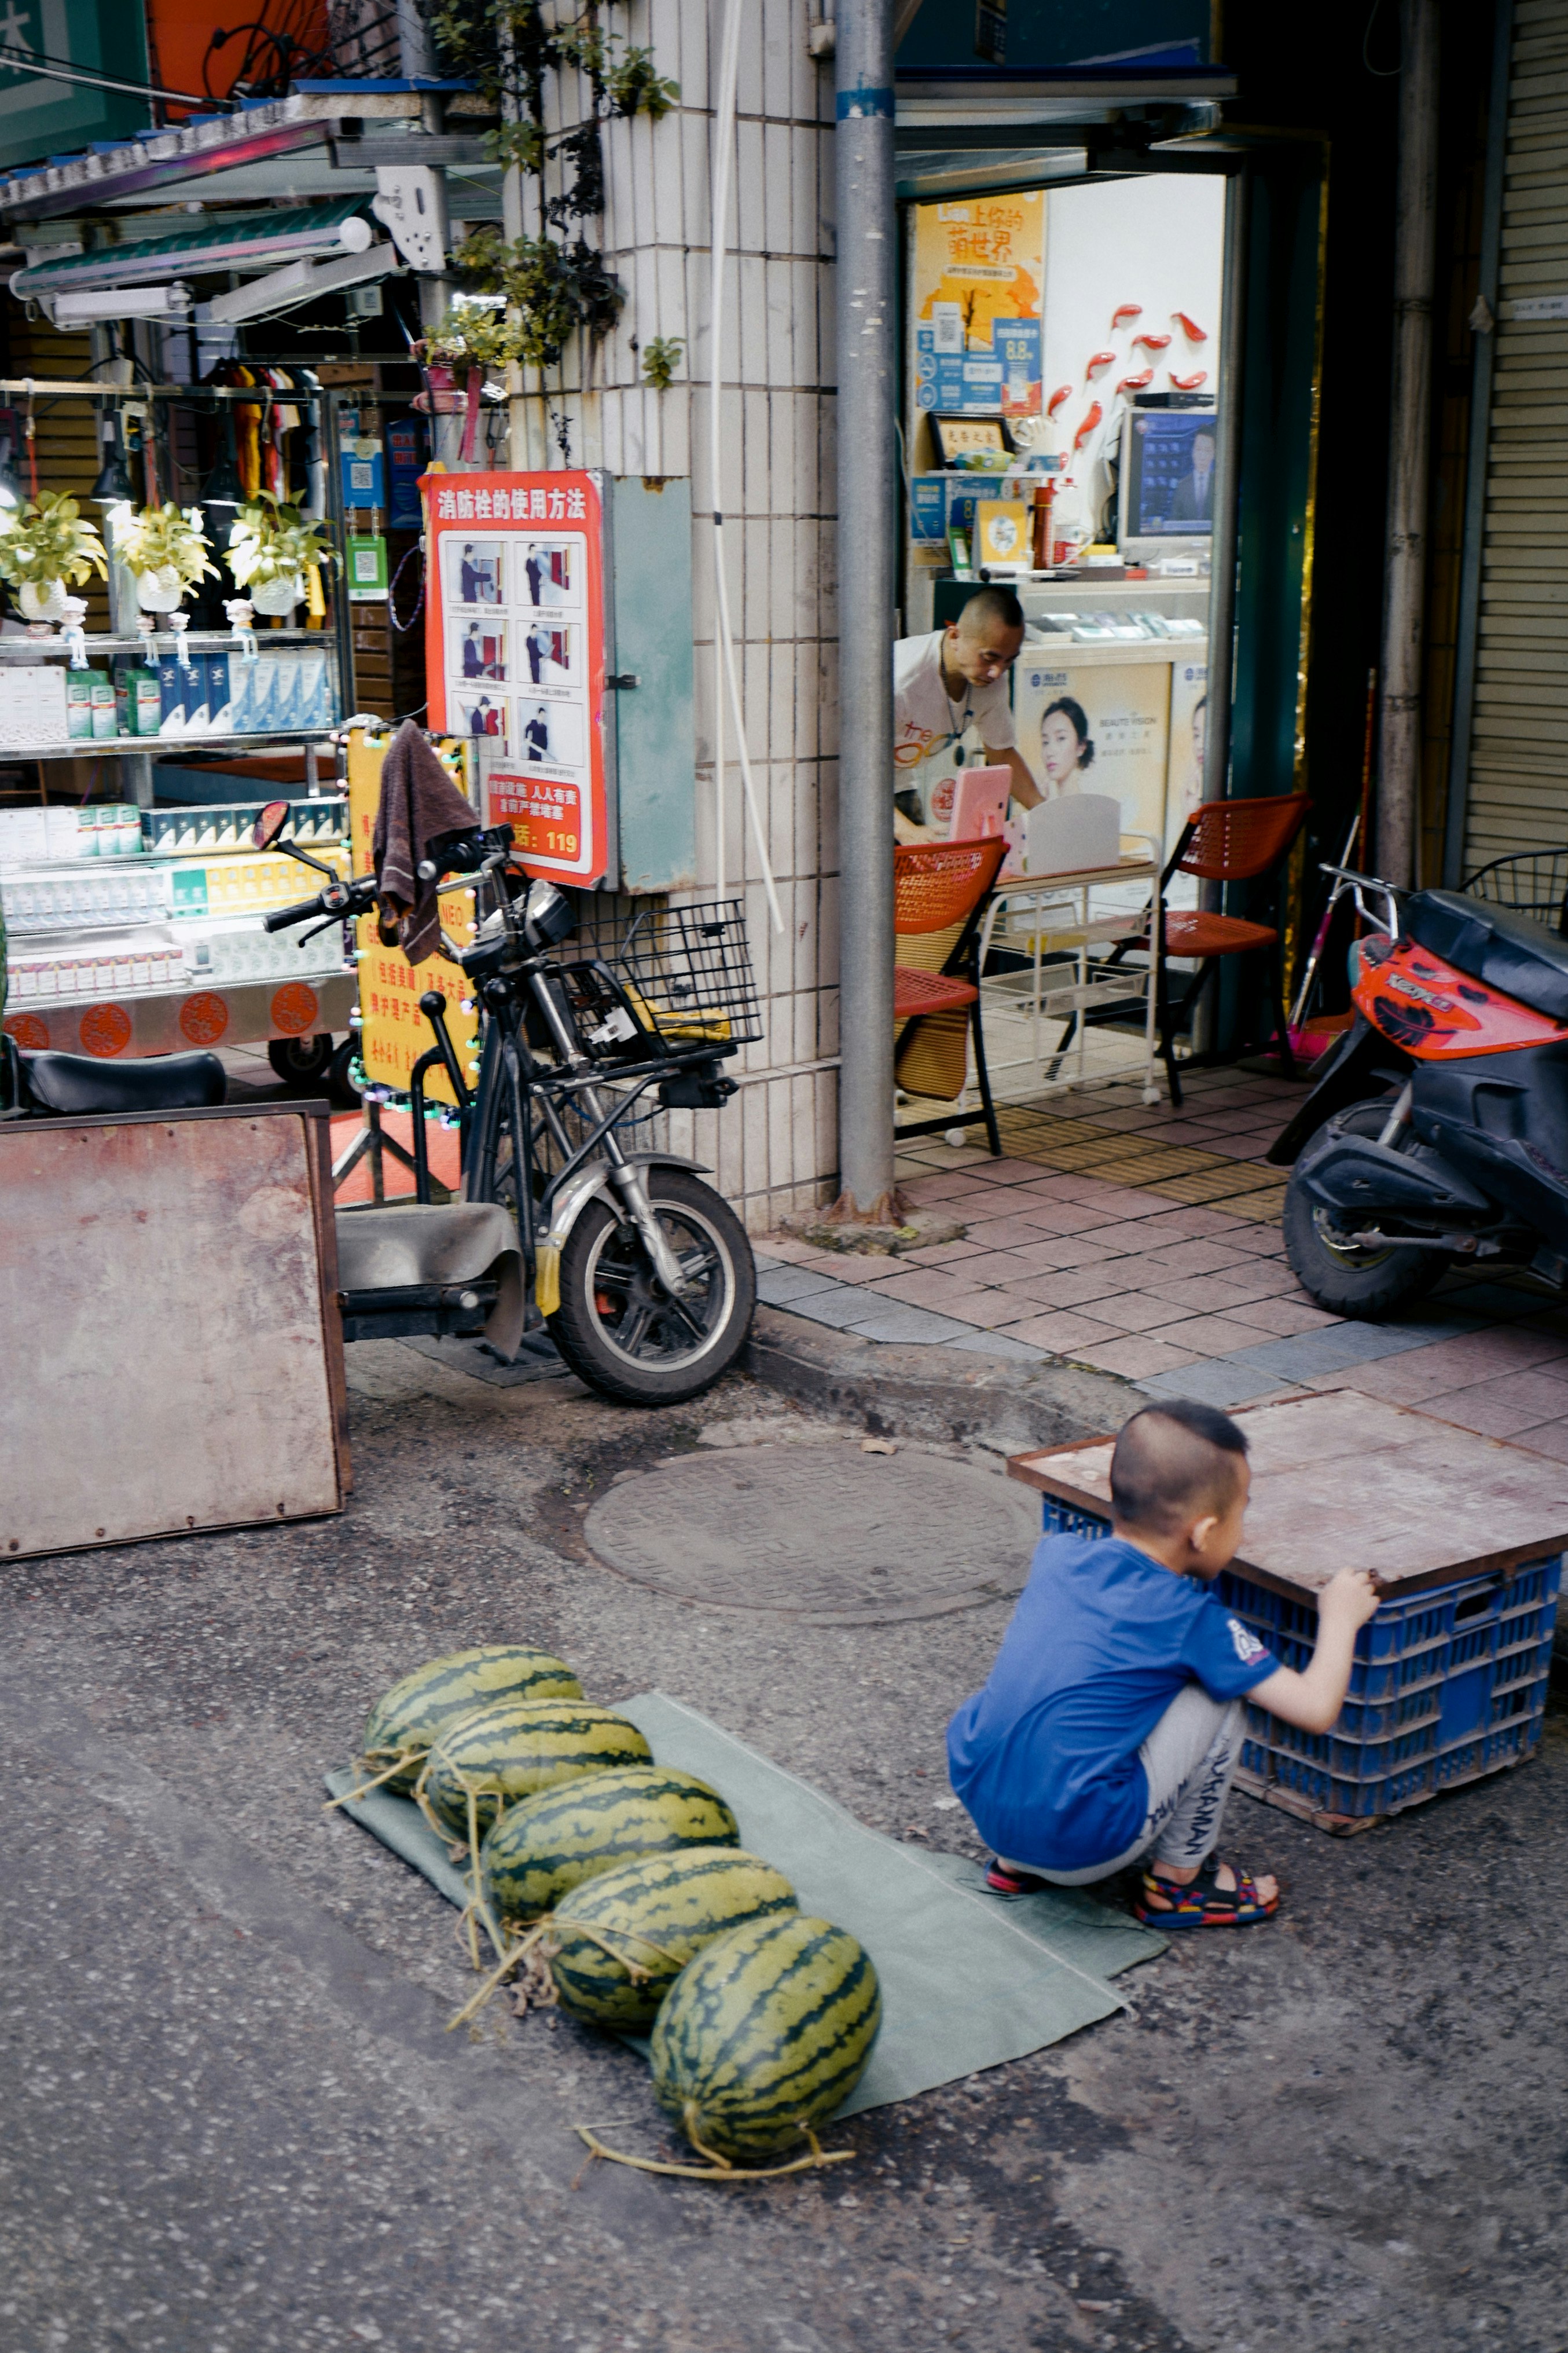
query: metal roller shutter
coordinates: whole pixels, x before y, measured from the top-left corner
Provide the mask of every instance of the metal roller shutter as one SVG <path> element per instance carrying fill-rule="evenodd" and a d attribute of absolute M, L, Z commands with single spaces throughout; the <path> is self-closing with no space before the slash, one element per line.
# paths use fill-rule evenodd
<path fill-rule="evenodd" d="M 1507 852 L 1568 843 L 1568 0 L 1515 0 L 1498 306 L 1465 861 L 1467 871 Z M 1556 316 L 1519 316 L 1519 307 L 1550 301 Z"/>

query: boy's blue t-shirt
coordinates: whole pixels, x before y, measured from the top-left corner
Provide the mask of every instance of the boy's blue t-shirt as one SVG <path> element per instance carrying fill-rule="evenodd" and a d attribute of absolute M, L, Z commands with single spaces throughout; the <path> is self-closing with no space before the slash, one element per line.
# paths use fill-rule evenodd
<path fill-rule="evenodd" d="M 1240 1696 L 1277 1670 L 1278 1661 L 1206 1586 L 1170 1570 L 1121 1538 L 1059 1535 L 1043 1539 L 984 1689 L 963 1704 L 948 1726 L 951 1784 L 985 1838 L 1001 1855 L 1047 1870 L 1085 1869 L 1128 1851 L 1144 1828 L 1150 1794 L 1138 1750 L 1179 1691 L 1194 1677 L 1216 1700 Z"/>

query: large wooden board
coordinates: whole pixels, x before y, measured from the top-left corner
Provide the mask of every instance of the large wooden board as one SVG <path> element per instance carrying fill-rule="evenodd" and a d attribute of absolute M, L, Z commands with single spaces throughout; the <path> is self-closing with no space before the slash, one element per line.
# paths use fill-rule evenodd
<path fill-rule="evenodd" d="M 86 1546 L 338 1511 L 348 1475 L 325 1108 L 289 1104 L 127 1118 L 24 1122 L 0 1128 L 0 1319 L 7 1359 L 0 1402 L 0 1560 Z"/>
<path fill-rule="evenodd" d="M 1236 1569 L 1280 1592 L 1314 1594 L 1344 1565 L 1370 1569 L 1388 1588 L 1407 1593 L 1555 1553 L 1568 1544 L 1568 1465 L 1347 1389 L 1238 1409 L 1235 1417 L 1248 1437 L 1253 1484 Z M 1109 1514 L 1111 1439 L 1016 1456 L 1007 1465 L 1012 1477 L 1079 1508 Z"/>

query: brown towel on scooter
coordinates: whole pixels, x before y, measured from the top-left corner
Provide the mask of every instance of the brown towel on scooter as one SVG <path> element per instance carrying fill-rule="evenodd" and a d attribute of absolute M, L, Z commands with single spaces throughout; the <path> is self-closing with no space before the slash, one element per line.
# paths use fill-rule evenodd
<path fill-rule="evenodd" d="M 479 822 L 475 811 L 453 781 L 412 718 L 405 723 L 385 755 L 372 849 L 383 924 L 393 926 L 410 963 L 417 965 L 434 951 L 439 936 L 439 913 L 436 887 L 419 879 L 416 871 L 433 837 Z"/>

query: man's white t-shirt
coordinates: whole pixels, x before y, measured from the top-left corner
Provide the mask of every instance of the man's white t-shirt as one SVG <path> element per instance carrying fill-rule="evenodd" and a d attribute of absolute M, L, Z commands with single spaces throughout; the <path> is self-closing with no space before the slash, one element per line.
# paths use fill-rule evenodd
<path fill-rule="evenodd" d="M 964 683 L 964 699 L 956 704 L 950 700 L 942 676 L 941 655 L 946 632 L 939 629 L 930 634 L 896 641 L 894 648 L 894 761 L 902 781 L 916 782 L 906 773 L 958 741 L 971 723 L 976 727 L 986 750 L 1005 751 L 1015 746 L 1016 739 L 1006 674 L 987 686 Z"/>

